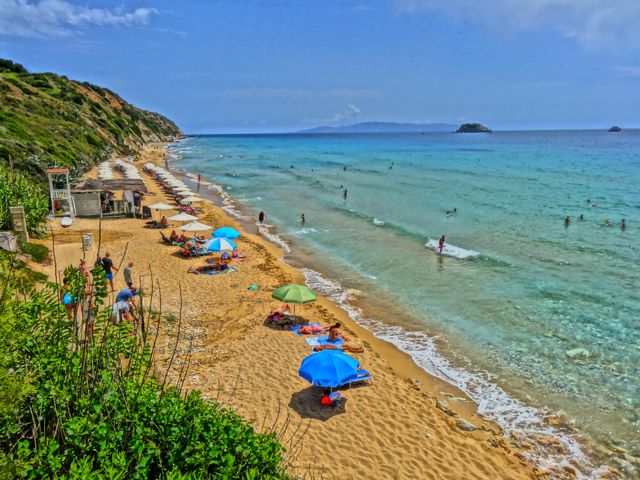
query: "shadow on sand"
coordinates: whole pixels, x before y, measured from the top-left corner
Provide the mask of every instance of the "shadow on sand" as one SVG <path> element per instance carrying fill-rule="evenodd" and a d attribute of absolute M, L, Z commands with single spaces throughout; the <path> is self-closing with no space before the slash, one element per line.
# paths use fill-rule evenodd
<path fill-rule="evenodd" d="M 289 407 L 296 411 L 302 418 L 310 418 L 325 421 L 337 415 L 346 413 L 345 405 L 347 400 L 343 397 L 340 407 L 332 407 L 321 405 L 320 400 L 322 396 L 322 388 L 318 387 L 310 386 L 301 391 L 294 393 L 291 397 Z"/>

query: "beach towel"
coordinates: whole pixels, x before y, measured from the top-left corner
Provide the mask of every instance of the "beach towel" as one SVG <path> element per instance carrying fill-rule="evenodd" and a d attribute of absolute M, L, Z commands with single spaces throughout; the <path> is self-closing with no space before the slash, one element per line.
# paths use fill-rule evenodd
<path fill-rule="evenodd" d="M 341 339 L 336 340 L 338 341 L 333 342 L 329 340 L 328 336 L 322 336 L 318 337 L 306 338 L 307 344 L 312 347 L 318 346 L 329 345 L 341 345 L 345 342 Z"/>
<path fill-rule="evenodd" d="M 291 327 L 291 331 L 297 335 L 300 336 L 304 336 L 304 334 L 299 333 L 299 331 L 303 325 L 292 325 Z M 321 324 L 319 323 L 309 323 L 308 326 L 321 326 Z M 314 335 L 316 334 L 311 334 Z"/>

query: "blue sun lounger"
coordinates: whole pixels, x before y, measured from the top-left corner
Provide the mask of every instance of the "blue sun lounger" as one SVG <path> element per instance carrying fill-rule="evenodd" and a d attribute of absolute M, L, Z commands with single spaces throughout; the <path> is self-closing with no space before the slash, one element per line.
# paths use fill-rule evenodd
<path fill-rule="evenodd" d="M 358 371 L 358 375 L 357 378 L 355 378 L 346 383 L 350 388 L 353 383 L 362 382 L 366 382 L 370 384 L 372 380 L 372 375 L 366 370 L 362 369 Z"/>
<path fill-rule="evenodd" d="M 306 338 L 307 344 L 312 347 L 326 345 L 342 345 L 344 342 L 341 338 L 336 341 L 330 341 L 327 335 L 318 337 Z"/>

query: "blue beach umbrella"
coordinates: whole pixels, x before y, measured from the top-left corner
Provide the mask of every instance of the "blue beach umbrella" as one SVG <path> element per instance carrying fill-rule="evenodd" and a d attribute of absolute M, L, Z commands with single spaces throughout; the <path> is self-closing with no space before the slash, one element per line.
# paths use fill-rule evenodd
<path fill-rule="evenodd" d="M 211 235 L 214 237 L 225 237 L 229 239 L 234 239 L 240 237 L 240 233 L 236 230 L 230 227 L 221 227 L 214 231 Z"/>
<path fill-rule="evenodd" d="M 359 364 L 357 360 L 337 350 L 324 350 L 313 354 L 303 359 L 299 371 L 299 375 L 303 378 L 316 386 L 329 387 L 336 387 L 347 383 L 357 378 Z"/>
<path fill-rule="evenodd" d="M 221 252 L 224 251 L 236 249 L 236 245 L 230 240 L 224 237 L 218 237 L 207 241 L 203 244 L 203 248 L 209 251 Z"/>

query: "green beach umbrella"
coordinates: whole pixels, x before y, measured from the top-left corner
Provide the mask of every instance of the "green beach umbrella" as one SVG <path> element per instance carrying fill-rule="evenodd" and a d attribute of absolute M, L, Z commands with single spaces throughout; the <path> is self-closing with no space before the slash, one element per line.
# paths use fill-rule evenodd
<path fill-rule="evenodd" d="M 282 301 L 287 304 L 294 304 L 294 317 L 295 315 L 295 304 L 303 304 L 313 302 L 317 299 L 317 293 L 306 286 L 295 284 L 288 284 L 278 288 L 272 292 L 272 297 Z"/>

